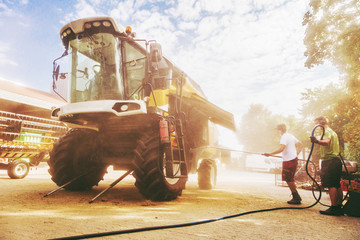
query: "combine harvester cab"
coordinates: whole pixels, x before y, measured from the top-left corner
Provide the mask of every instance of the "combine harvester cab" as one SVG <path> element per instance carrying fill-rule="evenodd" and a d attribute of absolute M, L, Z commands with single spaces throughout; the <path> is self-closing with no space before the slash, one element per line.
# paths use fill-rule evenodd
<path fill-rule="evenodd" d="M 214 174 L 214 156 L 203 150 L 213 144 L 215 136 L 211 132 L 213 124 L 219 124 L 235 131 L 232 114 L 214 105 L 208 101 L 198 84 L 163 56 L 160 44 L 154 41 L 136 40 L 130 28 L 125 29 L 108 17 L 96 17 L 94 18 L 80 19 L 67 24 L 61 29 L 60 34 L 65 50 L 64 54 L 54 61 L 53 78 L 54 91 L 67 100 L 68 104 L 53 110 L 52 117 L 67 124 L 71 124 L 72 129 L 56 143 L 50 154 L 49 169 L 53 181 L 59 186 L 71 190 L 85 190 L 91 188 L 102 180 L 108 166 L 112 165 L 115 170 L 125 170 L 128 174 L 132 173 L 136 180 L 136 186 L 144 197 L 156 201 L 165 201 L 177 198 L 185 187 L 189 173 L 197 172 L 198 162 L 207 159 L 203 172 Z M 204 177 L 208 182 L 212 178 Z"/>
<path fill-rule="evenodd" d="M 8 176 L 13 179 L 20 179 L 26 177 L 31 166 L 38 166 L 40 162 L 47 160 L 49 156 L 49 152 L 56 141 L 67 131 L 67 127 L 62 123 L 58 121 L 21 114 L 18 114 L 10 112 L 0 111 L 0 169 L 7 170 Z"/>

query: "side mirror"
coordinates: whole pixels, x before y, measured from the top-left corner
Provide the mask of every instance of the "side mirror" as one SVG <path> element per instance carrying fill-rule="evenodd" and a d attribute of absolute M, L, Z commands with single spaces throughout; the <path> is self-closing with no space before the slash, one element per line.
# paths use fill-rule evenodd
<path fill-rule="evenodd" d="M 54 64 L 53 76 L 53 80 L 56 81 L 58 80 L 59 73 L 60 65 L 58 65 Z"/>
<path fill-rule="evenodd" d="M 150 46 L 150 56 L 151 62 L 157 62 L 161 61 L 162 57 L 163 59 L 162 52 L 162 48 L 160 44 L 155 42 L 156 43 L 151 43 Z"/>
<path fill-rule="evenodd" d="M 61 54 L 63 55 L 57 58 L 53 61 L 53 80 L 54 82 L 58 80 L 58 78 L 60 70 L 60 64 L 57 63 L 57 59 L 58 60 L 68 55 L 68 53 L 66 49 L 63 54 Z"/>

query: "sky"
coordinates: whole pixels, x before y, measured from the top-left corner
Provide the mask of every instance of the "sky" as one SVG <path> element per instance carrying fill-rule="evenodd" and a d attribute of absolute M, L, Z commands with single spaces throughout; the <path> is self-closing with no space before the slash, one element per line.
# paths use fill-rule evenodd
<path fill-rule="evenodd" d="M 310 69 L 304 67 L 305 59 L 304 55 L 305 47 L 303 41 L 305 29 L 302 25 L 302 19 L 308 8 L 308 0 L 147 0 L 31 0 L 0 0 L 0 69 L 0 79 L 17 82 L 36 89 L 50 92 L 52 77 L 52 61 L 63 53 L 64 49 L 60 40 L 59 31 L 63 25 L 76 19 L 97 16 L 110 16 L 123 26 L 131 26 L 139 39 L 156 39 L 162 46 L 164 55 L 199 84 L 211 102 L 234 114 L 236 122 L 240 121 L 242 115 L 247 112 L 251 104 L 261 104 L 275 114 L 299 116 L 299 110 L 301 106 L 301 93 L 307 88 L 313 88 L 339 81 L 339 74 L 333 66 L 326 64 Z"/>

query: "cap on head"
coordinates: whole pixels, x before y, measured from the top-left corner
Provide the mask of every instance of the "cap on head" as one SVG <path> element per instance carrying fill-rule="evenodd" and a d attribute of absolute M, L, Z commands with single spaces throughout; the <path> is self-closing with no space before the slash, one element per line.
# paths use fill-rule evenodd
<path fill-rule="evenodd" d="M 284 124 L 278 124 L 276 128 L 276 129 L 281 131 L 286 132 L 286 125 Z"/>
<path fill-rule="evenodd" d="M 321 117 L 317 117 L 314 121 L 314 122 L 322 125 L 325 125 L 329 124 L 329 120 L 324 116 L 319 116 Z"/>

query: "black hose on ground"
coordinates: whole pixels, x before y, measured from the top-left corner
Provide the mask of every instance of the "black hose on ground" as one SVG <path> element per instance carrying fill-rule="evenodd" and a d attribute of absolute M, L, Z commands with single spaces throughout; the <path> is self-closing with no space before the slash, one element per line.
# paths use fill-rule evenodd
<path fill-rule="evenodd" d="M 314 144 L 313 142 L 307 159 L 306 168 L 306 173 L 312 180 L 319 190 L 319 198 L 313 197 L 317 200 L 313 204 L 303 207 L 280 207 L 274 208 L 264 209 L 249 211 L 227 216 L 216 218 L 205 220 L 178 224 L 157 226 L 140 228 L 130 229 L 124 230 L 114 231 L 99 233 L 88 234 L 58 238 L 54 238 L 53 240 L 77 239 L 84 239 L 100 237 L 125 234 L 157 230 L 185 227 L 198 225 L 223 220 L 237 217 L 257 213 L 266 212 L 279 210 L 292 209 L 307 209 L 312 207 L 319 203 L 321 198 L 322 193 L 320 186 L 314 178 L 309 174 L 308 169 L 308 164 L 314 148 Z M 312 136 L 314 136 L 315 129 L 319 127 L 323 128 L 322 138 L 326 129 L 321 125 L 316 125 L 312 131 Z"/>

